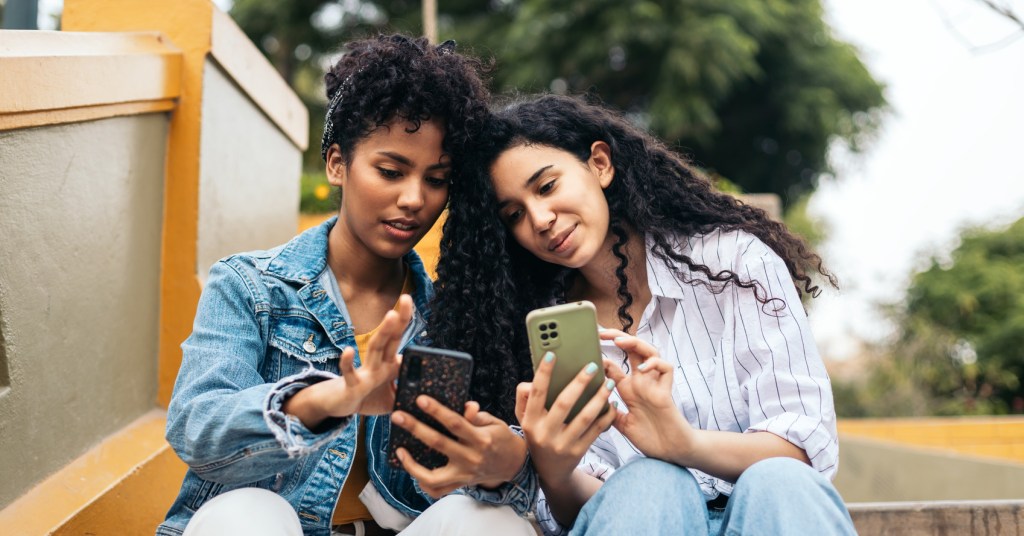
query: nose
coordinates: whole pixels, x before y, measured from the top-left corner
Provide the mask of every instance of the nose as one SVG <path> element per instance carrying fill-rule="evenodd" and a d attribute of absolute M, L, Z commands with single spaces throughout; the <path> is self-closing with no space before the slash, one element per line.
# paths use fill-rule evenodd
<path fill-rule="evenodd" d="M 416 212 L 424 206 L 425 201 L 423 193 L 423 189 L 420 183 L 421 181 L 408 180 L 403 182 L 399 194 L 397 203 L 399 207 L 405 210 Z"/>
<path fill-rule="evenodd" d="M 539 234 L 551 229 L 556 219 L 555 213 L 544 205 L 536 204 L 526 209 L 530 221 L 535 231 Z"/>

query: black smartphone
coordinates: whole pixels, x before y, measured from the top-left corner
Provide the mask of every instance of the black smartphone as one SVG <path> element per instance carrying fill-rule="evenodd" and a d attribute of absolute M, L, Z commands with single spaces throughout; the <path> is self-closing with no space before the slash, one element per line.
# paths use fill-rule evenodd
<path fill-rule="evenodd" d="M 394 409 L 406 412 L 425 424 L 450 437 L 455 438 L 447 429 L 420 409 L 414 401 L 421 394 L 429 396 L 461 415 L 468 401 L 473 361 L 469 354 L 457 351 L 410 345 L 403 352 L 399 374 Z M 404 429 L 391 423 L 388 449 L 388 462 L 395 467 L 401 466 L 396 454 L 398 447 L 404 447 L 419 464 L 432 469 L 446 465 L 448 460 L 445 455 L 429 447 Z"/>

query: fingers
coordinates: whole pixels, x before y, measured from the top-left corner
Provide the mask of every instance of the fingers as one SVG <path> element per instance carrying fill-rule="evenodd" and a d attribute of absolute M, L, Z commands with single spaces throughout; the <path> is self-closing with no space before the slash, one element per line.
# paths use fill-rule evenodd
<path fill-rule="evenodd" d="M 454 474 L 449 465 L 432 470 L 421 465 L 411 456 L 405 448 L 399 448 L 396 452 L 397 457 L 405 470 L 414 478 L 421 489 L 429 495 L 435 498 L 439 498 L 466 484 Z"/>
<path fill-rule="evenodd" d="M 469 420 L 462 415 L 448 408 L 431 397 L 426 395 L 421 395 L 416 398 L 416 405 L 443 426 L 451 433 L 460 439 L 471 441 L 477 439 L 476 429 Z M 475 403 L 477 409 L 473 413 L 473 417 L 479 410 L 479 405 Z"/>
<path fill-rule="evenodd" d="M 480 407 L 478 402 L 474 401 L 469 401 L 465 403 L 463 417 L 467 421 L 475 424 L 474 422 L 476 418 L 480 411 Z"/>
<path fill-rule="evenodd" d="M 376 332 L 371 338 L 367 346 L 367 356 L 363 358 L 363 364 L 374 364 L 393 360 L 398 348 L 403 332 L 411 319 L 413 307 L 411 296 L 403 294 L 399 299 L 396 309 L 386 313 Z"/>
<path fill-rule="evenodd" d="M 529 384 L 531 387 L 525 409 L 525 417 L 542 415 L 545 410 L 544 406 L 547 396 L 551 376 L 554 366 L 556 358 L 555 354 L 551 352 L 547 352 L 542 359 L 535 372 L 533 381 Z"/>
<path fill-rule="evenodd" d="M 603 359 L 603 366 L 605 375 L 610 379 L 614 380 L 617 384 L 623 380 L 626 376 L 625 372 L 622 369 L 621 364 L 609 359 Z"/>
<path fill-rule="evenodd" d="M 554 418 L 564 421 L 572 408 L 583 393 L 587 385 L 591 380 L 599 368 L 596 363 L 588 363 L 559 394 L 549 411 L 549 415 Z M 535 393 L 531 393 L 531 397 L 535 395 Z"/>
<path fill-rule="evenodd" d="M 402 411 L 395 411 L 392 415 L 392 422 L 409 432 L 427 446 L 450 457 L 465 455 L 467 448 L 442 433 L 423 423 L 410 414 Z M 433 406 L 441 406 L 435 402 Z M 460 420 L 461 415 L 456 414 Z"/>
<path fill-rule="evenodd" d="M 608 399 L 615 385 L 615 381 L 607 378 L 600 388 L 581 410 L 567 427 L 566 432 L 573 437 L 578 437 L 582 438 L 595 422 L 603 409 L 608 406 Z"/>
<path fill-rule="evenodd" d="M 519 423 L 522 424 L 526 410 L 527 404 L 532 387 L 532 383 L 528 382 L 522 382 L 517 385 L 516 392 L 516 400 L 514 412 Z"/>
<path fill-rule="evenodd" d="M 344 348 L 339 361 L 339 370 L 342 377 L 346 380 L 346 384 L 350 385 L 355 382 L 354 365 L 355 350 L 351 346 Z"/>

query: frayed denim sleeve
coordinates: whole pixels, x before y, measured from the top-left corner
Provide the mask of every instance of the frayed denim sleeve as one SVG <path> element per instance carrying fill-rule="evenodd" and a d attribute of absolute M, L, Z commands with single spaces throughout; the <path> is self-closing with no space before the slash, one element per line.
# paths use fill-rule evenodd
<path fill-rule="evenodd" d="M 241 263 L 218 262 L 213 266 L 200 299 L 191 335 L 182 343 L 183 357 L 168 410 L 166 437 L 178 456 L 203 479 L 225 485 L 240 485 L 255 482 L 294 470 L 297 456 L 310 452 L 337 434 L 345 426 L 343 421 L 334 422 L 315 433 L 305 429 L 297 419 L 286 417 L 280 410 L 286 398 L 303 387 L 333 376 L 310 369 L 275 383 L 268 383 L 261 374 L 267 363 L 267 330 L 262 318 L 269 306 L 257 280 L 258 274 Z"/>
<path fill-rule="evenodd" d="M 532 510 L 538 494 L 539 485 L 537 475 L 532 465 L 528 451 L 523 465 L 513 478 L 494 489 L 488 489 L 478 486 L 462 488 L 461 493 L 481 502 L 489 504 L 511 506 L 516 513 L 522 516 Z M 510 429 L 523 438 L 523 431 L 517 426 L 512 425 Z"/>
<path fill-rule="evenodd" d="M 306 427 L 297 417 L 284 413 L 283 406 L 286 400 L 302 389 L 320 382 L 336 378 L 336 375 L 313 369 L 303 373 L 282 379 L 269 389 L 265 402 L 263 415 L 265 422 L 289 457 L 297 457 L 310 454 L 329 443 L 339 436 L 350 421 L 351 417 L 332 418 L 326 419 L 314 432 Z"/>

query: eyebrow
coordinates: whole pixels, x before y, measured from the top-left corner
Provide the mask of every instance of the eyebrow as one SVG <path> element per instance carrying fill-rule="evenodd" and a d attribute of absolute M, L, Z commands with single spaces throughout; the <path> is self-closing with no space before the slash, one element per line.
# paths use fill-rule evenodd
<path fill-rule="evenodd" d="M 547 170 L 554 166 L 549 164 L 540 168 L 531 175 L 524 183 L 522 189 L 529 189 L 533 183 L 537 181 Z M 499 209 L 503 208 L 508 205 L 511 201 L 506 200 L 498 202 L 498 207 Z"/>
<path fill-rule="evenodd" d="M 401 154 L 387 151 L 379 151 L 378 154 L 389 158 L 396 161 L 401 164 L 409 167 L 413 167 L 413 162 Z M 451 167 L 451 163 L 440 162 L 427 167 L 427 170 L 446 169 Z"/>

